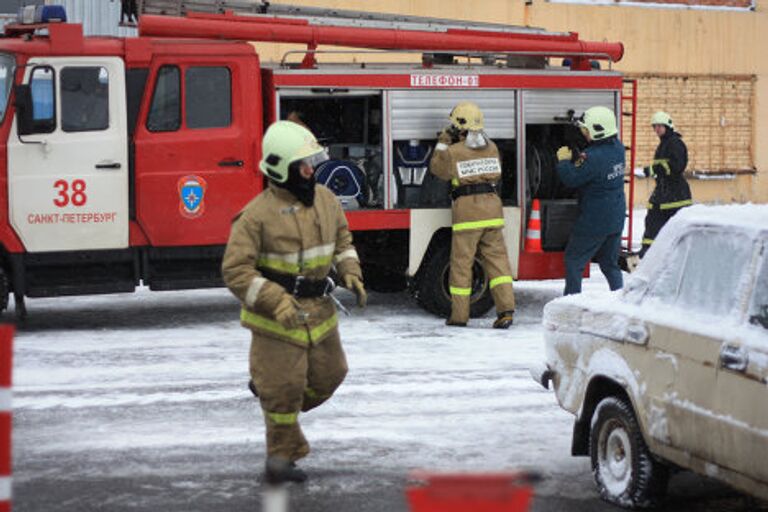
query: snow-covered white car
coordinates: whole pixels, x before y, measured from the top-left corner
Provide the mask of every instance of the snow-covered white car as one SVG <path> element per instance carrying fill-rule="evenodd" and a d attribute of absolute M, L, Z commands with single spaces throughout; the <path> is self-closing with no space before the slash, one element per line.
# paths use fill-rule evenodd
<path fill-rule="evenodd" d="M 622 291 L 566 296 L 546 304 L 543 317 L 547 364 L 531 374 L 546 387 L 551 380 L 560 406 L 576 416 L 572 444 L 572 455 L 589 455 L 601 498 L 628 507 L 652 507 L 665 492 L 671 467 L 683 468 L 717 479 L 760 498 L 768 500 L 768 205 L 696 206 L 682 210 L 666 225 Z"/>

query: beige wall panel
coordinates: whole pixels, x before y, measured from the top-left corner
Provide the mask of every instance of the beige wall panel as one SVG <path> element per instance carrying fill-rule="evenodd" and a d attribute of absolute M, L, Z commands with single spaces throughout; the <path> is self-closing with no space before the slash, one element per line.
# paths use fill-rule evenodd
<path fill-rule="evenodd" d="M 554 31 L 577 31 L 583 39 L 617 41 L 624 42 L 626 53 L 618 68 L 630 72 L 721 74 L 747 74 L 768 73 L 768 61 L 758 58 L 765 43 L 768 20 L 764 7 L 766 1 L 760 1 L 756 12 L 740 11 L 676 9 L 659 9 L 619 6 L 595 6 L 554 3 L 538 0 L 526 9 L 522 0 L 485 0 L 481 2 L 469 2 L 465 0 L 360 1 L 292 0 L 292 4 L 386 12 L 514 24 L 521 25 L 528 19 L 531 25 Z"/>

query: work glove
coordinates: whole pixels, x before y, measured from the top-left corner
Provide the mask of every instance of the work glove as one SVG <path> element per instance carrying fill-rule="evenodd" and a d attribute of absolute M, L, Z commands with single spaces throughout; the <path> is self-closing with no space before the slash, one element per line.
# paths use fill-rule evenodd
<path fill-rule="evenodd" d="M 562 161 L 567 160 L 569 161 L 572 160 L 573 155 L 572 151 L 569 147 L 565 146 L 563 146 L 558 149 L 557 154 L 558 161 Z"/>
<path fill-rule="evenodd" d="M 643 168 L 643 174 L 647 177 L 654 176 L 655 178 L 655 174 L 653 170 L 653 166 L 647 166 Z"/>
<path fill-rule="evenodd" d="M 445 127 L 438 135 L 438 142 L 448 145 L 451 145 L 453 142 L 453 138 L 449 127 Z"/>
<path fill-rule="evenodd" d="M 364 288 L 363 282 L 360 278 L 353 274 L 346 274 L 343 279 L 345 288 L 346 288 L 354 292 L 357 297 L 357 305 L 362 308 L 366 307 L 367 301 L 367 294 Z"/>
<path fill-rule="evenodd" d="M 273 313 L 276 321 L 283 327 L 287 329 L 293 329 L 299 326 L 298 312 L 300 305 L 296 299 L 292 295 L 284 294 L 275 308 Z"/>

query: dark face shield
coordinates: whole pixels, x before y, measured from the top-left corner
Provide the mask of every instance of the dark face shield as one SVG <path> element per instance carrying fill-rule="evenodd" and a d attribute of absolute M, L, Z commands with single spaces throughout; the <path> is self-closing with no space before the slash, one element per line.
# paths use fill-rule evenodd
<path fill-rule="evenodd" d="M 328 155 L 324 150 L 303 159 L 290 163 L 288 177 L 286 182 L 280 186 L 292 193 L 302 204 L 309 207 L 314 204 L 315 190 L 316 182 L 314 172 L 311 176 L 306 177 L 301 174 L 301 169 L 304 164 L 315 170 L 322 163 L 328 160 Z"/>

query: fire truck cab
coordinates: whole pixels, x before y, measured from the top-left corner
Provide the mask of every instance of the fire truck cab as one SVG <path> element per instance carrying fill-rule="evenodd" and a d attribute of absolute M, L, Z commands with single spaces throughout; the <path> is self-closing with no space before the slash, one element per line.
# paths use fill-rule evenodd
<path fill-rule="evenodd" d="M 46 22 L 7 26 L 0 48 L 0 306 L 6 308 L 11 291 L 22 314 L 23 298 L 132 291 L 142 283 L 155 291 L 221 285 L 220 262 L 232 218 L 266 183 L 257 170 L 264 127 L 277 119 L 300 119 L 327 148 L 331 159 L 316 170 L 317 180 L 335 192 L 345 209 L 364 268 L 367 286 L 384 292 L 410 288 L 420 304 L 432 313 L 446 314 L 451 306 L 447 286 L 451 229 L 449 185 L 429 174 L 429 162 L 439 131 L 448 124 L 450 110 L 460 101 L 475 101 L 485 113 L 486 131 L 501 151 L 503 175 L 499 188 L 505 208 L 505 237 L 515 279 L 543 279 L 563 277 L 562 251 L 578 211 L 575 193 L 557 180 L 555 152 L 560 145 L 583 146 L 571 121 L 589 107 L 601 104 L 621 113 L 624 81 L 620 73 L 593 68 L 594 59 L 619 60 L 621 44 L 579 42 L 577 35 L 498 25 L 468 26 L 408 19 L 405 27 L 387 28 L 383 17 L 370 29 L 355 27 L 355 16 L 334 11 L 330 27 L 318 21 L 319 12 L 282 11 L 250 15 L 173 13 L 187 16 L 152 15 L 152 2 L 144 2 L 140 38 L 84 37 L 79 24 Z M 317 44 L 347 42 L 340 35 L 366 31 L 357 47 L 383 48 L 398 55 L 420 50 L 417 62 L 321 64 Z M 263 64 L 250 41 L 263 40 L 265 26 L 274 40 L 298 41 L 297 29 L 312 29 L 307 51 L 279 63 Z M 473 287 L 472 315 L 484 314 L 492 304 L 481 262 L 477 262 Z M 524 241 L 533 199 L 540 199 L 542 251 L 526 251 Z M 399 30 L 421 39 L 402 42 L 400 49 L 378 39 L 387 30 Z M 488 50 L 460 47 L 466 37 L 491 45 Z M 516 50 L 493 49 L 490 39 L 514 43 Z M 454 37 L 451 48 L 439 47 Z M 325 28 L 342 31 L 324 35 Z"/>

